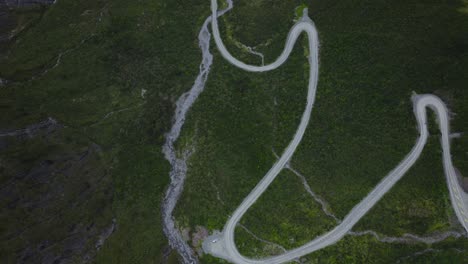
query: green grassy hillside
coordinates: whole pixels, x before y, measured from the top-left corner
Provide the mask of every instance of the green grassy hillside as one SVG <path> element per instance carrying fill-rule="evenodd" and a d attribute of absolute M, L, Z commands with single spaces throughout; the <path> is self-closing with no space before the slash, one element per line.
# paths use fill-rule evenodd
<path fill-rule="evenodd" d="M 465 3 L 457 1 L 434 2 L 420 1 L 387 2 L 383 1 L 237 1 L 233 10 L 221 20 L 222 33 L 230 50 L 243 60 L 259 64 L 259 58 L 238 48 L 237 41 L 264 53 L 267 62 L 273 61 L 282 49 L 289 29 L 293 24 L 296 7 L 306 4 L 319 32 L 320 42 L 320 75 L 316 103 L 308 130 L 290 164 L 304 175 L 313 189 L 329 203 L 330 210 L 342 219 L 409 151 L 417 139 L 416 122 L 413 115 L 411 93 L 434 93 L 444 100 L 453 113 L 452 132 L 464 132 L 468 127 L 468 100 L 466 86 L 468 82 L 468 16 Z M 275 159 L 273 152 L 281 153 L 293 135 L 304 107 L 308 72 L 304 39 L 297 46 L 286 64 L 270 73 L 248 73 L 229 65 L 219 54 L 215 58 L 214 68 L 206 90 L 191 112 L 184 135 L 197 150 L 191 160 L 185 193 L 179 205 L 177 216 L 180 222 L 192 228 L 198 225 L 220 230 L 228 217 L 272 165 Z M 431 137 L 422 157 L 400 183 L 356 226 L 355 230 L 373 230 L 385 236 L 401 236 L 405 233 L 424 235 L 451 230 L 460 230 L 450 205 L 442 167 L 437 127 L 431 119 Z M 304 189 L 299 179 L 290 172 L 280 176 L 240 222 L 253 233 L 264 240 L 279 244 L 288 249 L 301 245 L 336 225 L 333 219 L 314 209 L 317 205 Z M 451 263 L 466 259 L 468 253 L 456 251 L 466 247 L 467 238 L 451 239 L 431 245 L 417 243 L 412 245 L 380 243 L 370 236 L 348 237 L 336 245 L 308 256 L 304 259 L 311 263 L 393 263 L 400 260 L 409 262 L 450 258 Z M 277 251 L 239 227 L 236 239 L 242 253 L 251 256 L 262 256 Z M 460 172 L 468 175 L 468 142 L 463 138 L 453 140 L 453 159 Z M 432 249 L 417 257 L 409 256 L 428 247 Z M 219 263 L 211 257 L 205 257 L 206 263 Z"/>
<path fill-rule="evenodd" d="M 169 250 L 161 228 L 160 203 L 169 180 L 169 165 L 160 153 L 165 133 L 169 129 L 176 99 L 193 84 L 201 58 L 197 38 L 201 25 L 210 12 L 208 0 L 184 1 L 60 0 L 40 14 L 32 12 L 22 16 L 25 27 L 2 52 L 0 64 L 0 134 L 27 128 L 51 118 L 57 122 L 17 136 L 0 136 L 0 263 L 92 260 L 97 263 L 152 263 L 178 263 L 176 255 Z M 468 4 L 464 1 L 369 1 L 237 0 L 232 11 L 220 18 L 222 34 L 229 49 L 242 60 L 259 64 L 261 58 L 248 53 L 242 43 L 264 54 L 266 62 L 272 62 L 282 50 L 288 31 L 306 5 L 320 33 L 320 77 L 316 103 L 308 130 L 290 165 L 305 176 L 314 191 L 328 202 L 330 210 L 340 219 L 375 186 L 410 150 L 417 137 L 410 98 L 412 92 L 438 94 L 453 112 L 452 127 L 453 132 L 466 132 L 468 128 Z M 263 176 L 288 143 L 295 130 L 304 107 L 308 73 L 306 42 L 303 38 L 296 46 L 287 63 L 273 72 L 257 74 L 245 72 L 230 66 L 213 47 L 214 61 L 206 89 L 189 113 L 177 148 L 193 147 L 185 190 L 176 208 L 176 219 L 182 228 L 191 228 L 190 236 L 201 225 L 211 231 L 222 228 L 229 215 Z M 412 169 L 354 229 L 373 230 L 382 235 L 400 236 L 406 233 L 424 235 L 451 230 L 459 231 L 450 203 L 442 169 L 436 124 L 431 122 L 431 137 L 422 157 Z M 258 257 L 282 252 L 276 243 L 287 249 L 299 246 L 336 225 L 333 219 L 325 215 L 304 188 L 299 177 L 285 170 L 246 215 L 236 233 L 237 244 L 243 254 Z M 371 236 L 348 236 L 337 244 L 303 258 L 305 263 L 468 263 L 467 238 L 449 239 L 432 245 L 381 243 Z M 468 175 L 468 140 L 465 136 L 452 141 L 454 163 L 462 174 Z M 201 263 L 224 263 L 216 258 L 203 255 Z"/>
<path fill-rule="evenodd" d="M 15 263 L 27 255 L 26 262 L 52 259 L 81 261 L 89 257 L 94 258 L 96 243 L 115 222 L 114 231 L 99 251 L 96 259 L 97 263 L 160 263 L 167 242 L 161 228 L 160 204 L 163 192 L 169 180 L 169 166 L 161 154 L 161 147 L 174 110 L 174 102 L 183 91 L 189 89 L 198 71 L 198 65 L 201 58 L 197 44 L 197 34 L 208 11 L 204 1 L 82 1 L 61 0 L 47 9 L 38 22 L 21 32 L 9 46 L 7 56 L 0 62 L 0 77 L 8 82 L 0 88 L 0 132 L 24 128 L 52 117 L 60 126 L 51 133 L 41 130 L 32 137 L 0 137 L 0 177 L 2 189 L 2 206 L 0 211 L 1 231 L 1 249 L 0 258 L 2 263 Z M 52 167 L 45 175 L 50 177 L 39 183 L 16 180 L 18 173 L 34 171 L 53 161 Z M 85 163 L 79 162 L 80 156 L 88 149 L 95 149 Z M 30 203 L 38 199 L 45 204 L 29 212 Z M 18 201 L 10 194 L 14 190 L 19 195 Z M 66 246 L 74 238 L 81 242 L 71 242 L 71 248 Z M 17 189 L 13 189 L 11 182 L 18 182 Z M 65 173 L 61 168 L 74 166 Z M 82 197 L 82 188 L 89 191 Z M 23 229 L 35 231 L 21 233 Z"/>

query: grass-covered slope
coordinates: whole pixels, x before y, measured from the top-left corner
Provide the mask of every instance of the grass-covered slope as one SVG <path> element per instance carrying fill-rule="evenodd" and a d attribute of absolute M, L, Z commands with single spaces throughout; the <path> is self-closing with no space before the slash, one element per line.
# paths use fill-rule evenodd
<path fill-rule="evenodd" d="M 389 1 L 236 1 L 234 9 L 221 20 L 222 33 L 228 47 L 236 56 L 248 62 L 259 63 L 259 58 L 238 47 L 238 41 L 265 54 L 266 61 L 273 61 L 281 50 L 296 13 L 295 8 L 305 3 L 309 8 L 309 14 L 318 28 L 321 45 L 320 56 L 320 76 L 316 103 L 306 135 L 291 162 L 292 166 L 304 175 L 313 189 L 329 203 L 330 210 L 341 218 L 375 186 L 410 150 L 417 137 L 410 97 L 412 93 L 433 93 L 441 97 L 453 112 L 452 132 L 465 132 L 468 128 L 468 74 L 468 16 L 465 3 L 460 1 L 429 2 L 428 1 Z M 190 113 L 183 136 L 196 150 L 191 159 L 186 188 L 176 215 L 181 224 L 194 230 L 198 224 L 213 230 L 222 228 L 229 215 L 268 170 L 275 160 L 274 151 L 280 153 L 293 135 L 304 107 L 307 81 L 307 61 L 304 43 L 297 46 L 285 66 L 269 73 L 248 73 L 230 66 L 216 51 L 214 67 L 205 91 Z M 459 230 L 450 205 L 442 167 L 436 123 L 431 120 L 431 137 L 422 157 L 400 183 L 356 226 L 355 230 L 373 230 L 380 234 L 397 237 L 407 233 L 426 235 L 449 230 Z M 280 176 L 240 222 L 258 237 L 292 249 L 334 226 L 333 219 L 318 213 L 310 217 L 312 199 L 307 196 L 297 177 L 289 173 Z M 311 263 L 390 263 L 398 261 L 419 261 L 418 256 L 405 258 L 416 252 L 431 248 L 423 253 L 420 261 L 450 257 L 456 262 L 467 258 L 467 253 L 457 251 L 466 247 L 467 238 L 451 239 L 430 246 L 423 244 L 388 244 L 377 242 L 372 236 L 348 237 L 336 245 L 306 257 Z M 276 251 L 240 227 L 236 238 L 242 254 L 260 256 Z M 462 174 L 468 174 L 467 139 L 453 138 L 453 156 L 455 164 Z M 214 258 L 206 257 L 202 261 L 218 263 Z M 310 219 L 321 216 L 313 225 Z"/>
<path fill-rule="evenodd" d="M 0 183 L 1 189 L 0 230 L 0 263 L 15 263 L 25 256 L 30 256 L 23 261 L 30 263 L 53 261 L 81 261 L 94 258 L 100 238 L 108 238 L 94 259 L 99 263 L 161 263 L 167 243 L 161 229 L 160 202 L 169 179 L 168 174 L 169 167 L 161 153 L 161 147 L 174 110 L 174 103 L 180 94 L 190 87 L 198 71 L 198 65 L 201 58 L 197 45 L 197 34 L 208 11 L 205 1 L 79 1 L 59 0 L 45 11 L 40 20 L 17 35 L 0 64 L 0 76 L 6 83 L 0 87 L 0 132 L 25 128 L 52 117 L 59 125 L 50 132 L 44 128 L 31 136 L 0 137 Z M 109 229 L 114 232 L 108 239 Z"/>
<path fill-rule="evenodd" d="M 0 108 L 0 133 L 30 127 L 51 117 L 58 123 L 26 135 L 0 138 L 0 237 L 0 261 L 7 263 L 63 260 L 81 261 L 89 257 L 99 263 L 163 263 L 167 244 L 161 229 L 160 204 L 170 168 L 161 153 L 164 132 L 168 130 L 176 98 L 190 87 L 197 73 L 200 56 L 196 35 L 209 12 L 209 1 L 78 1 L 60 0 L 40 15 L 32 15 L 33 22 L 17 35 L 0 62 Z M 233 10 L 221 19 L 223 37 L 235 55 L 246 61 L 259 64 L 261 59 L 239 48 L 239 43 L 256 47 L 270 63 L 280 52 L 293 19 L 306 4 L 318 28 L 321 42 L 321 65 L 317 100 L 310 125 L 291 165 L 305 176 L 312 188 L 329 203 L 329 209 L 341 219 L 407 153 L 417 137 L 410 99 L 411 92 L 434 93 L 442 97 L 454 113 L 452 131 L 467 132 L 468 9 L 466 3 L 458 0 L 438 2 L 418 1 L 295 1 L 237 0 Z M 215 59 L 206 89 L 189 113 L 179 146 L 193 146 L 185 192 L 179 202 L 176 215 L 181 227 L 205 226 L 211 230 L 222 228 L 227 218 L 269 168 L 290 139 L 297 125 L 304 106 L 307 81 L 307 54 L 303 41 L 298 43 L 288 62 L 281 68 L 269 73 L 246 73 L 226 63 L 213 48 Z M 459 230 L 453 219 L 440 160 L 437 132 L 433 123 L 432 136 L 422 158 L 404 179 L 356 226 L 355 230 L 373 230 L 384 235 L 399 236 L 408 232 L 422 235 L 445 230 Z M 244 227 L 237 230 L 237 242 L 242 253 L 252 256 L 280 253 L 281 247 L 262 242 L 258 238 L 290 248 L 300 245 L 334 225 L 304 189 L 299 178 L 290 172 L 283 172 L 241 222 Z M 310 263 L 388 263 L 467 262 L 466 239 L 450 239 L 430 246 L 423 244 L 388 244 L 377 242 L 372 236 L 348 237 L 337 244 L 306 257 Z M 454 161 L 461 173 L 468 174 L 467 137 L 453 140 Z M 201 263 L 221 263 L 216 259 L 205 255 Z M 107 238 L 102 247 L 98 241 Z"/>

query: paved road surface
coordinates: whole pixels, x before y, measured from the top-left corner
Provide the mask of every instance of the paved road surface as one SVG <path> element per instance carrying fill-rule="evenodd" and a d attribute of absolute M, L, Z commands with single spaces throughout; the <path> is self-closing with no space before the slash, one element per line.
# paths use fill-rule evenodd
<path fill-rule="evenodd" d="M 419 136 L 415 145 L 408 155 L 358 204 L 354 207 L 338 226 L 329 232 L 314 239 L 301 247 L 288 251 L 281 255 L 262 259 L 249 259 L 240 254 L 234 242 L 234 231 L 240 219 L 268 187 L 284 167 L 295 151 L 303 136 L 309 121 L 314 102 L 318 79 L 318 35 L 314 24 L 307 15 L 307 10 L 305 8 L 303 18 L 293 26 L 288 36 L 284 50 L 277 60 L 269 65 L 259 66 L 248 65 L 234 58 L 227 50 L 220 36 L 216 14 L 212 16 L 212 30 L 216 44 L 223 57 L 232 64 L 247 71 L 256 72 L 262 72 L 275 69 L 282 65 L 288 58 L 299 35 L 304 32 L 308 36 L 310 55 L 309 54 L 310 72 L 306 107 L 295 135 L 279 159 L 230 217 L 224 228 L 223 232 L 209 237 L 204 241 L 203 246 L 206 252 L 234 263 L 242 263 L 271 264 L 288 262 L 335 243 L 345 236 L 352 228 L 401 178 L 418 159 L 427 141 L 428 136 L 426 108 L 430 108 L 436 113 L 441 132 L 441 143 L 443 151 L 443 162 L 452 204 L 458 218 L 466 230 L 468 230 L 468 212 L 467 208 L 468 196 L 464 193 L 459 184 L 456 173 L 451 160 L 449 135 L 450 137 L 448 111 L 444 103 L 438 98 L 432 95 L 413 95 L 414 112 L 418 123 Z M 217 0 L 211 0 L 212 15 L 217 13 Z"/>

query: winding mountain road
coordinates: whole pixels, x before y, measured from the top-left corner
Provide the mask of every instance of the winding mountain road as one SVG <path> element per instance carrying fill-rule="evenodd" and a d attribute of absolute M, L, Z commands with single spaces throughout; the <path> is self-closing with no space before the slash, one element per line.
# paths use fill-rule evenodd
<path fill-rule="evenodd" d="M 206 252 L 234 263 L 245 264 L 274 264 L 288 262 L 335 243 L 345 236 L 352 228 L 402 177 L 418 159 L 428 139 L 427 118 L 426 111 L 428 107 L 436 113 L 441 133 L 441 144 L 443 151 L 443 163 L 452 205 L 459 220 L 468 232 L 468 196 L 461 188 L 458 181 L 456 171 L 452 163 L 450 151 L 450 139 L 448 110 L 443 102 L 434 95 L 416 95 L 412 96 L 415 117 L 418 123 L 419 136 L 415 145 L 407 156 L 359 203 L 354 207 L 338 226 L 327 233 L 316 238 L 304 245 L 280 255 L 262 259 L 249 259 L 240 254 L 235 244 L 234 235 L 235 228 L 242 217 L 273 181 L 290 159 L 302 139 L 309 121 L 315 98 L 318 79 L 318 55 L 319 49 L 317 32 L 314 24 L 307 14 L 306 8 L 302 18 L 294 25 L 289 33 L 284 50 L 276 61 L 268 65 L 256 66 L 246 64 L 233 57 L 226 48 L 220 36 L 217 18 L 217 0 L 211 0 L 212 17 L 212 30 L 216 44 L 223 57 L 232 64 L 247 71 L 256 72 L 263 72 L 275 69 L 282 65 L 288 58 L 300 34 L 304 33 L 308 36 L 310 70 L 306 108 L 303 114 L 298 128 L 293 138 L 279 159 L 235 211 L 226 223 L 223 232 L 209 237 L 203 242 L 203 247 Z"/>

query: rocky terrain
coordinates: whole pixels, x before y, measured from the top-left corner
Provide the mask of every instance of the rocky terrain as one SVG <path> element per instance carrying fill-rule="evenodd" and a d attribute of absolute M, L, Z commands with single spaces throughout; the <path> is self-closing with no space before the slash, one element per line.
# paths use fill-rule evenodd
<path fill-rule="evenodd" d="M 100 146 L 80 135 L 74 135 L 73 129 L 68 128 L 51 116 L 20 128 L 2 121 L 0 128 L 0 243 L 0 258 L 3 263 L 85 263 L 91 261 L 107 239 L 118 226 L 110 211 L 113 193 L 111 178 L 102 161 L 102 150 Z M 7 54 L 9 45 L 16 36 L 35 22 L 39 21 L 46 9 L 55 2 L 47 0 L 27 1 L 1 0 L 0 5 L 0 47 L 2 56 Z M 7 86 L 9 81 L 0 78 L 0 86 Z"/>
<path fill-rule="evenodd" d="M 70 263 L 74 261 L 85 263 L 92 259 L 107 238 L 114 230 L 116 223 L 110 217 L 108 205 L 112 198 L 113 190 L 107 170 L 101 166 L 100 157 L 102 153 L 100 146 L 92 143 L 75 146 L 65 143 L 66 128 L 52 118 L 45 120 L 22 129 L 0 131 L 0 220 L 2 228 L 0 233 L 1 257 L 11 263 Z"/>
<path fill-rule="evenodd" d="M 0 0 L 0 54 L 2 54 L 2 51 L 6 51 L 6 48 L 9 42 L 13 37 L 24 29 L 36 16 L 40 16 L 44 10 L 55 2 L 55 0 Z"/>

